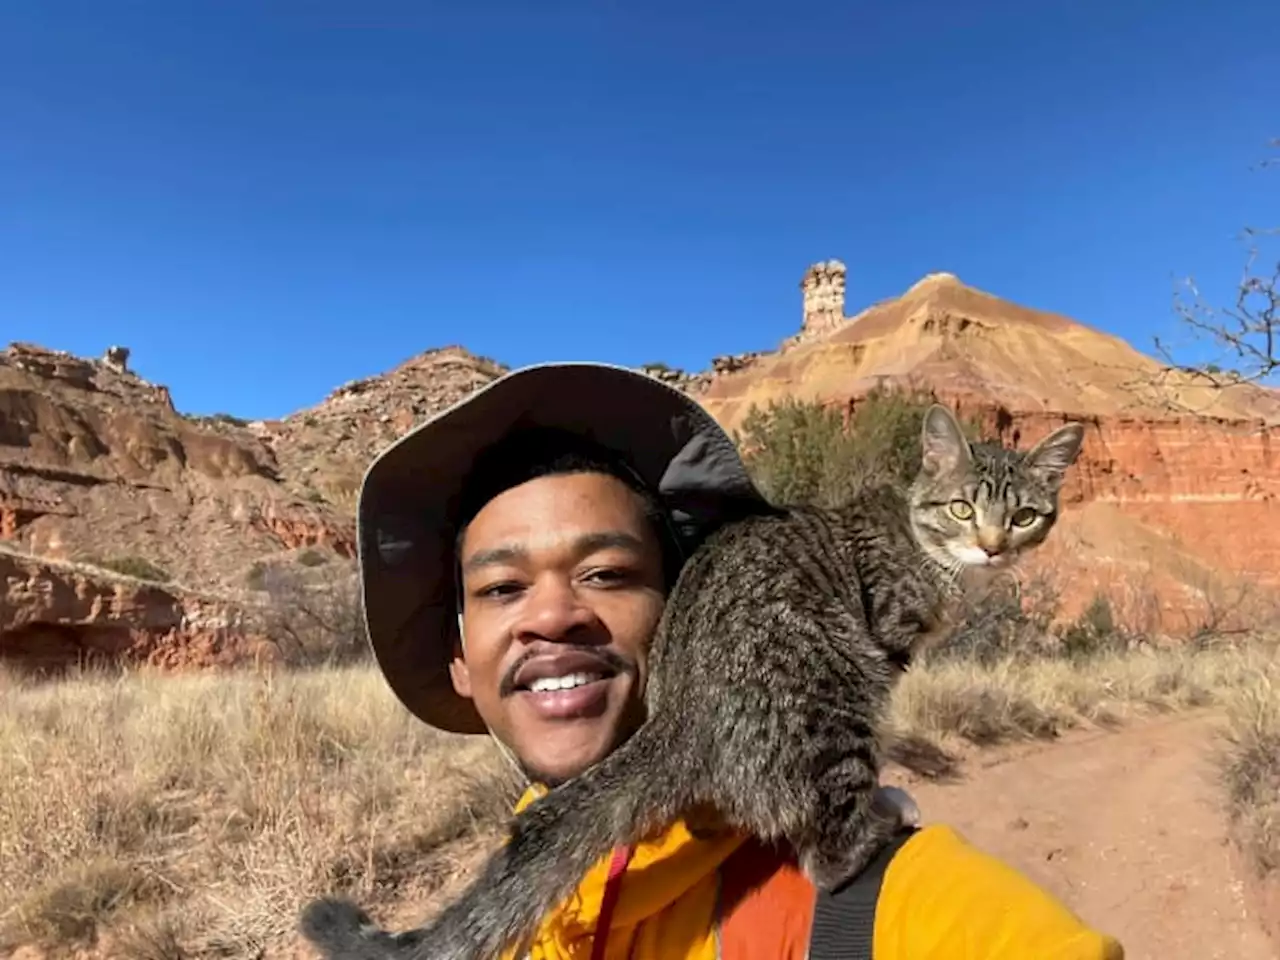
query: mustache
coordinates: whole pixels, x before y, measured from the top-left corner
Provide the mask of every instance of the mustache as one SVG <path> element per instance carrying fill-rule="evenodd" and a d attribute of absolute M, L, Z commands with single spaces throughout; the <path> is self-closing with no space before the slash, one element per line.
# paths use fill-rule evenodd
<path fill-rule="evenodd" d="M 556 646 L 557 652 L 567 653 L 571 652 L 580 653 L 594 659 L 617 675 L 638 673 L 638 668 L 634 661 L 609 648 L 585 644 L 561 643 Z M 516 659 L 504 674 L 499 684 L 499 696 L 507 697 L 516 691 L 515 679 L 519 671 L 528 661 L 547 654 L 548 650 L 544 648 L 528 650 Z"/>

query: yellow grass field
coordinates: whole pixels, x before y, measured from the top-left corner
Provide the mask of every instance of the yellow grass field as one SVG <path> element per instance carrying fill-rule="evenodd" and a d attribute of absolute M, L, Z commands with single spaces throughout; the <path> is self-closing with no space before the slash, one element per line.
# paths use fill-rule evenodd
<path fill-rule="evenodd" d="M 516 793 L 514 780 L 486 739 L 438 736 L 406 714 L 370 666 L 293 673 L 182 676 L 85 675 L 37 687 L 0 674 L 0 951 L 32 943 L 53 957 L 96 943 L 104 954 L 156 960 L 202 957 L 254 957 L 290 939 L 298 906 L 316 893 L 342 888 L 375 907 L 409 900 L 419 907 L 453 883 L 493 837 Z M 1280 672 L 1274 639 L 1118 653 L 1077 661 L 941 663 L 909 673 L 897 693 L 894 726 L 898 735 L 945 746 L 1047 736 L 1074 725 L 1123 723 L 1154 711 L 1218 706 L 1229 720 L 1230 736 L 1222 741 L 1224 811 L 1260 870 L 1280 864 Z"/>

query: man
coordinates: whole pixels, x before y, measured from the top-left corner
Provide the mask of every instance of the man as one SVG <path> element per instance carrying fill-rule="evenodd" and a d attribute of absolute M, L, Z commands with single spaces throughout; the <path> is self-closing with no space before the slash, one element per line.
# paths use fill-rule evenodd
<path fill-rule="evenodd" d="M 365 478 L 359 506 L 360 556 L 367 622 L 374 653 L 393 691 L 417 717 L 444 731 L 492 736 L 530 781 L 520 806 L 607 756 L 643 722 L 647 650 L 680 565 L 711 529 L 761 500 L 732 442 L 701 407 L 671 387 L 636 372 L 595 364 L 551 364 L 511 372 L 401 439 L 375 461 Z M 679 823 L 596 866 L 542 927 L 532 957 L 614 960 L 863 957 L 881 960 L 1023 959 L 1110 960 L 1124 956 L 1118 942 L 1089 929 L 1056 900 L 1008 867 L 978 852 L 940 824 L 909 831 L 844 891 L 819 896 L 788 855 L 748 838 Z"/>

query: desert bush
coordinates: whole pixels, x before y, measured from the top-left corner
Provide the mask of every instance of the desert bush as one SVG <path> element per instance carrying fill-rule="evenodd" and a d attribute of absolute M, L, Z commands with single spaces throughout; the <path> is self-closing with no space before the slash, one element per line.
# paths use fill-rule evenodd
<path fill-rule="evenodd" d="M 1237 842 L 1260 875 L 1280 869 L 1280 672 L 1271 661 L 1226 696 L 1226 726 L 1219 760 L 1229 816 Z"/>
<path fill-rule="evenodd" d="M 256 589 L 267 595 L 258 615 L 263 633 L 276 644 L 286 662 L 298 666 L 334 665 L 360 662 L 369 656 L 359 580 L 356 570 L 349 564 L 327 563 L 321 566 L 297 568 L 283 565 L 254 565 L 249 575 Z"/>
<path fill-rule="evenodd" d="M 170 574 L 163 568 L 141 556 L 133 555 L 125 555 L 116 557 L 98 558 L 86 558 L 83 562 L 124 575 L 151 582 L 166 583 L 172 579 Z"/>
<path fill-rule="evenodd" d="M 1099 593 L 1094 596 L 1088 605 L 1075 620 L 1057 629 L 1057 651 L 1068 659 L 1080 660 L 1118 652 L 1123 652 L 1144 639 L 1120 622 L 1113 609 L 1110 599 L 1104 594 Z"/>
<path fill-rule="evenodd" d="M 1026 662 L 1052 660 L 1079 662 L 1118 653 L 1122 654 L 1147 640 L 1118 621 L 1107 595 L 1097 593 L 1087 607 L 1073 620 L 1061 621 L 1060 594 L 1049 577 L 1040 573 L 1022 583 L 1012 577 L 1000 580 L 987 593 L 963 599 L 960 619 L 950 637 L 925 655 L 933 663 L 974 663 L 988 668 L 1004 661 Z"/>
<path fill-rule="evenodd" d="M 266 589 L 268 565 L 261 561 L 254 561 L 246 573 L 245 578 L 245 582 L 248 587 L 253 590 L 262 590 Z"/>
<path fill-rule="evenodd" d="M 323 565 L 328 561 L 328 557 L 321 551 L 314 548 L 306 548 L 298 554 L 296 559 L 297 563 L 305 567 L 315 567 Z"/>
<path fill-rule="evenodd" d="M 920 434 L 924 414 L 933 400 L 926 392 L 878 388 L 857 401 L 847 419 L 842 409 L 792 398 L 751 409 L 735 437 L 748 468 L 764 494 L 776 502 L 834 505 L 846 501 L 863 485 L 885 481 L 909 482 L 920 466 Z M 967 425 L 971 438 L 978 435 L 971 425 Z"/>
<path fill-rule="evenodd" d="M 941 645 L 925 654 L 930 662 L 973 663 L 990 666 L 1007 659 L 1028 660 L 1054 656 L 1053 624 L 1059 613 L 1059 596 L 1051 583 L 1044 577 L 1032 578 L 1025 586 L 1010 576 L 993 585 L 990 591 L 980 596 L 964 599 L 959 621 L 950 636 Z"/>
<path fill-rule="evenodd" d="M 1199 348 L 1186 345 L 1175 351 L 1161 337 L 1154 338 L 1156 349 L 1165 362 L 1156 383 L 1167 380 L 1166 374 L 1179 373 L 1191 382 L 1219 392 L 1255 383 L 1275 385 L 1280 368 L 1280 251 L 1275 246 L 1280 229 L 1273 227 L 1247 227 L 1242 234 L 1249 242 L 1249 249 L 1232 305 L 1224 307 L 1206 302 L 1194 278 L 1187 278 L 1176 293 L 1174 306 L 1182 326 Z M 1280 157 L 1272 156 L 1258 163 L 1259 168 L 1280 169 Z M 1205 345 L 1216 347 L 1219 352 L 1215 359 L 1206 359 Z M 1272 149 L 1280 149 L 1280 138 L 1269 142 Z M 1186 359 L 1174 358 L 1185 349 Z"/>

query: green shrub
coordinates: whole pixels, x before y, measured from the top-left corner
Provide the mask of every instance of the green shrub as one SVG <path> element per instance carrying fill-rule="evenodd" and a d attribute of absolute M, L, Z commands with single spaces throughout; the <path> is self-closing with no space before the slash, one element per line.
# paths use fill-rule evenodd
<path fill-rule="evenodd" d="M 170 574 L 161 567 L 142 557 L 134 555 L 126 555 L 117 557 L 90 560 L 90 564 L 124 575 L 147 581 L 166 583 L 172 579 Z"/>
<path fill-rule="evenodd" d="M 788 398 L 764 408 L 752 407 L 736 437 L 749 469 L 762 491 L 775 502 L 833 505 L 847 500 L 866 483 L 910 482 L 920 466 L 920 438 L 923 416 L 934 399 L 925 392 L 877 388 L 856 402 L 847 420 L 841 408 Z M 969 435 L 976 438 L 976 430 L 966 424 Z"/>
<path fill-rule="evenodd" d="M 262 590 L 266 589 L 268 568 L 262 561 L 255 561 L 248 570 L 245 580 L 248 587 L 254 590 Z"/>
<path fill-rule="evenodd" d="M 1131 645 L 1131 635 L 1117 621 L 1109 598 L 1102 594 L 1095 594 L 1089 605 L 1076 620 L 1062 627 L 1057 634 L 1062 655 L 1070 659 L 1086 659 L 1106 654 L 1126 651 Z"/>
<path fill-rule="evenodd" d="M 1050 582 L 1041 576 L 1019 587 L 1012 578 L 1004 578 L 993 585 L 990 591 L 964 603 L 955 629 L 941 645 L 926 654 L 930 662 L 954 662 L 975 663 L 988 668 L 1002 661 L 1022 662 L 1058 657 L 1060 650 L 1052 632 L 1052 624 L 1059 611 L 1059 595 Z"/>

